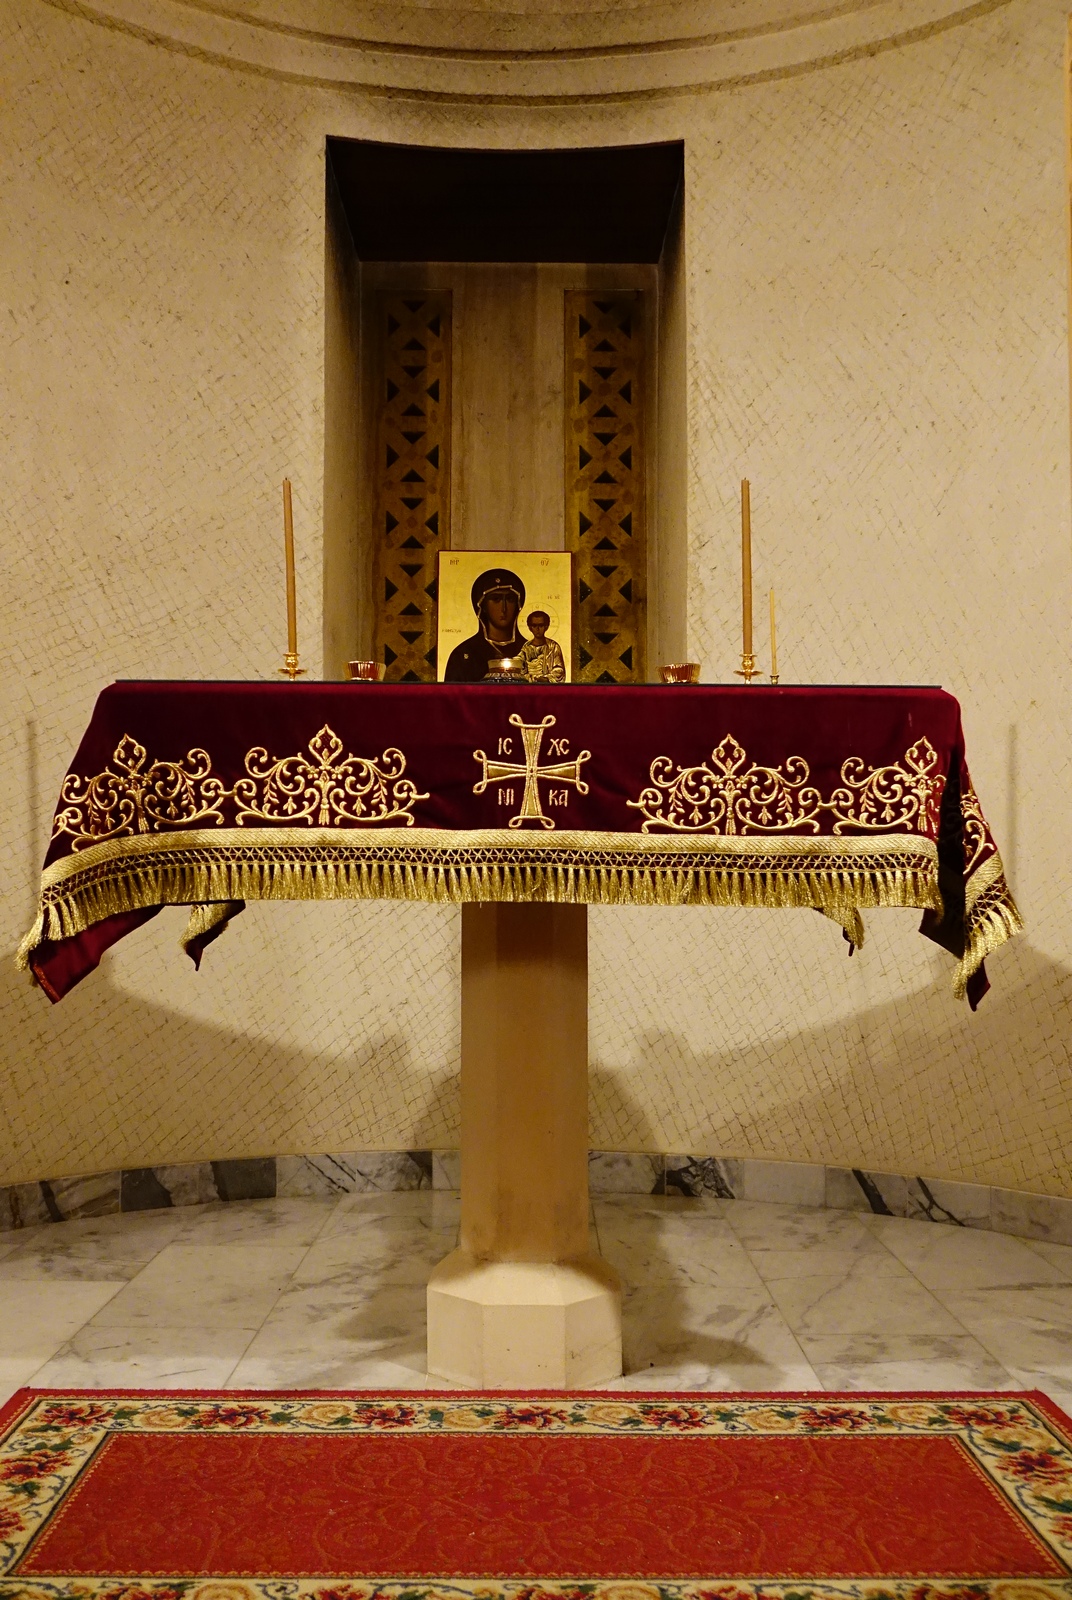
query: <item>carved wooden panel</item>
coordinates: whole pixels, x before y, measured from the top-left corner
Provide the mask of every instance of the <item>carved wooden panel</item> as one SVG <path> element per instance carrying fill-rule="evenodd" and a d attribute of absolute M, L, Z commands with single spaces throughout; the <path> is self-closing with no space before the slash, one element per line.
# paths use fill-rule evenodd
<path fill-rule="evenodd" d="M 565 292 L 566 401 L 565 424 L 566 547 L 574 552 L 574 616 L 575 680 L 582 682 L 644 682 L 645 582 L 646 578 L 643 411 L 643 293 L 639 291 L 605 293 Z"/>
<path fill-rule="evenodd" d="M 379 413 L 373 470 L 376 495 L 376 656 L 385 663 L 387 681 L 436 681 L 436 583 L 438 550 L 449 548 L 451 405 L 451 298 L 448 290 L 432 293 L 382 294 L 377 297 L 379 352 L 377 375 Z"/>

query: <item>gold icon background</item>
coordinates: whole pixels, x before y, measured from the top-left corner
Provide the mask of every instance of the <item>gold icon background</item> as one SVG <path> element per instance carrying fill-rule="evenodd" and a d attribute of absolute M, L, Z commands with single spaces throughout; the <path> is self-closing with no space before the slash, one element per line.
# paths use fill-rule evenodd
<path fill-rule="evenodd" d="M 534 610 L 545 610 L 551 619 L 547 634 L 562 646 L 567 682 L 573 678 L 572 646 L 571 553 L 565 552 L 531 551 L 478 551 L 450 550 L 439 553 L 437 677 L 443 682 L 447 660 L 456 645 L 476 632 L 477 620 L 470 601 L 473 584 L 482 571 L 503 566 L 516 573 L 525 585 L 526 599 L 519 617 L 519 629 L 526 638 L 530 637 L 524 618 Z"/>

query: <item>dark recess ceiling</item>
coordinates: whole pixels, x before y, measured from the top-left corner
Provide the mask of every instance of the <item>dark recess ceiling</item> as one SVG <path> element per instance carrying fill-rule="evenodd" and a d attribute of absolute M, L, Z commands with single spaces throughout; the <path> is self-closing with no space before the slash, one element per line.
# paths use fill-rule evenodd
<path fill-rule="evenodd" d="M 683 176 L 682 142 L 563 150 L 474 150 L 401 145 L 329 137 L 328 154 L 359 257 L 367 261 L 656 262 L 660 257 L 673 204 Z"/>

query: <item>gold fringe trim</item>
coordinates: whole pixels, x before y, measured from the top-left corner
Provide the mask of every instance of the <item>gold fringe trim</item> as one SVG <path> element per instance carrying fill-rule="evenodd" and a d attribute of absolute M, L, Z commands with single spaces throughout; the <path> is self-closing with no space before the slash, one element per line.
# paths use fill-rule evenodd
<path fill-rule="evenodd" d="M 965 950 L 954 974 L 953 991 L 956 998 L 964 998 L 968 981 L 981 965 L 987 956 L 1024 929 L 1024 924 L 1007 884 L 1000 855 L 995 851 L 972 876 L 966 887 L 965 904 Z"/>
<path fill-rule="evenodd" d="M 190 947 L 197 939 L 202 938 L 214 929 L 224 927 L 242 907 L 231 902 L 193 905 L 187 924 L 179 942 L 184 952 L 189 953 Z"/>
<path fill-rule="evenodd" d="M 935 873 L 931 866 L 815 865 L 794 868 L 773 859 L 769 866 L 736 865 L 730 860 L 703 866 L 641 863 L 626 865 L 523 862 L 389 862 L 268 859 L 177 861 L 164 858 L 125 865 L 113 863 L 106 874 L 50 891 L 37 921 L 18 950 L 17 965 L 25 968 L 32 950 L 43 941 L 68 938 L 111 915 L 148 906 L 192 903 L 196 908 L 183 939 L 194 937 L 203 919 L 226 920 L 226 907 L 208 902 L 289 900 L 380 899 L 449 903 L 529 901 L 612 905 L 813 908 L 838 921 L 858 944 L 862 936 L 859 908 L 885 906 L 942 908 Z"/>
<path fill-rule="evenodd" d="M 15 957 L 15 966 L 17 970 L 24 971 L 29 970 L 29 958 L 46 937 L 44 932 L 45 920 L 44 913 L 40 911 L 32 926 L 18 946 Z"/>
<path fill-rule="evenodd" d="M 694 837 L 569 833 L 523 836 L 503 830 L 204 830 L 112 840 L 59 859 L 43 873 L 41 912 L 19 947 L 15 964 L 24 971 L 34 950 L 45 941 L 69 938 L 116 912 L 170 904 L 193 906 L 183 945 L 229 919 L 228 902 L 243 900 L 406 900 L 437 904 L 524 901 L 611 905 L 810 908 L 836 921 L 855 945 L 863 944 L 862 909 L 887 906 L 943 910 L 934 843 L 917 837 L 827 838 Z M 958 999 L 985 957 L 1024 927 L 995 853 L 982 864 L 965 887 L 965 951 L 953 978 Z"/>

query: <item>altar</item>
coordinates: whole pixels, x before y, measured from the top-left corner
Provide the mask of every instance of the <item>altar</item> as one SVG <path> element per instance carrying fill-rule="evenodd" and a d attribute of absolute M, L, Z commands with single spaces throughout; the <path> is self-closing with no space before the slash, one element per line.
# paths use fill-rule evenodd
<path fill-rule="evenodd" d="M 841 930 L 850 949 L 864 940 L 863 911 L 891 905 L 922 910 L 921 931 L 951 952 L 953 993 L 976 1007 L 986 990 L 985 957 L 1021 928 L 993 837 L 969 777 L 958 702 L 938 688 L 125 682 L 104 690 L 62 786 L 41 881 L 40 911 L 17 956 L 53 1002 L 91 972 L 108 947 L 171 904 L 190 908 L 182 944 L 196 962 L 249 900 L 393 899 L 462 904 L 462 1216 L 460 1246 L 435 1269 L 428 1287 L 430 1373 L 479 1387 L 585 1387 L 621 1372 L 620 1290 L 611 1268 L 589 1249 L 587 1177 L 587 905 L 812 908 Z"/>

